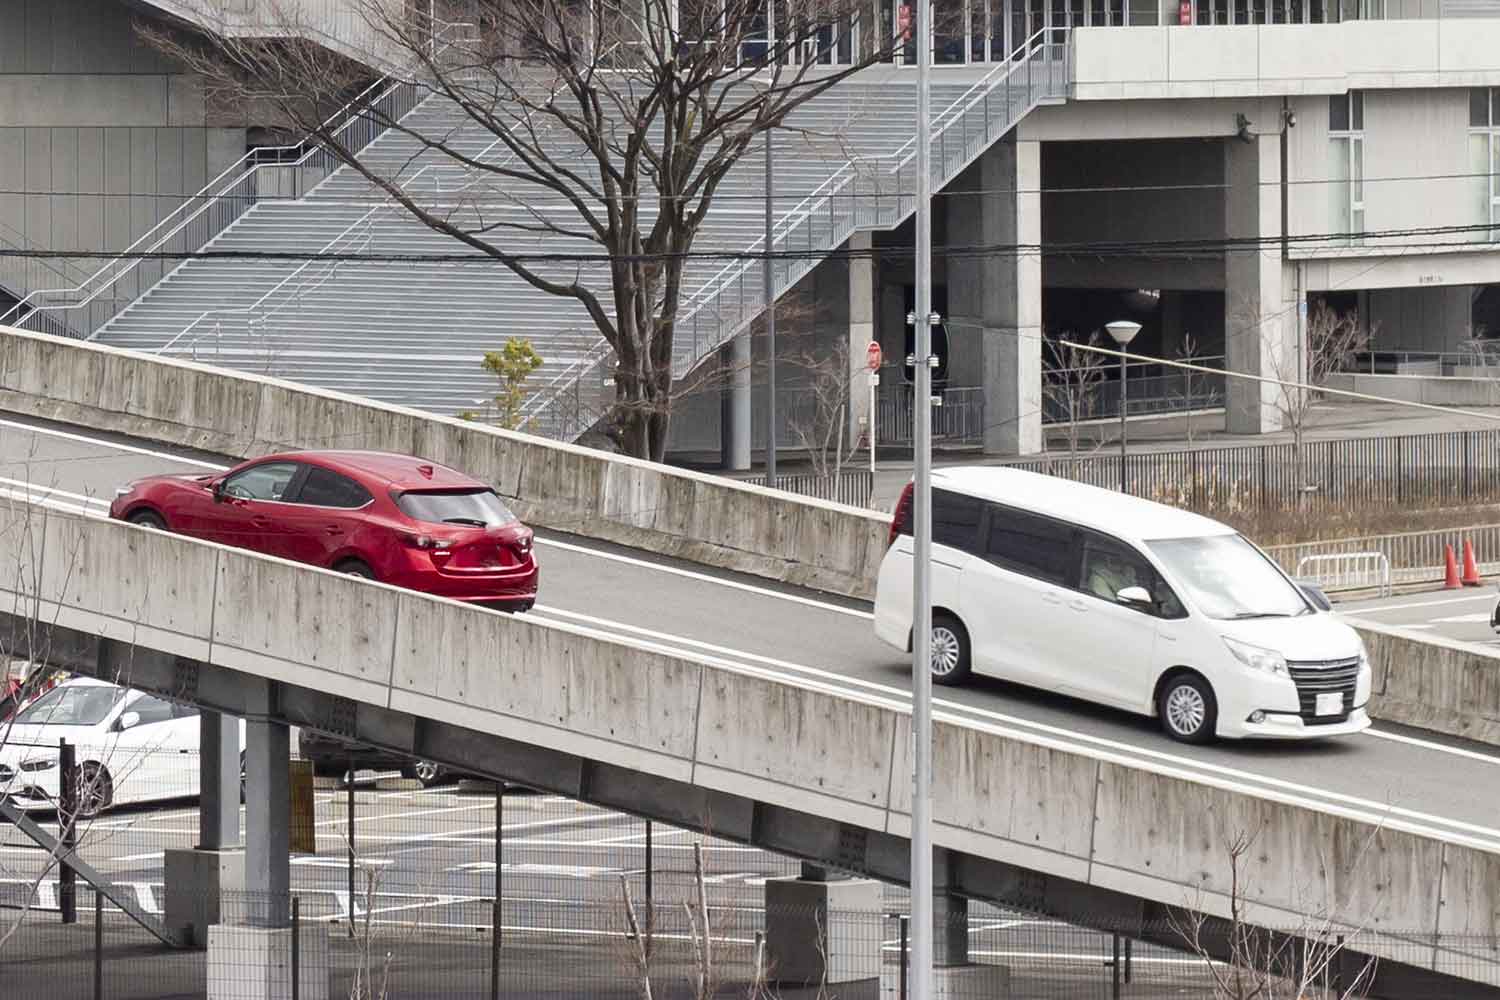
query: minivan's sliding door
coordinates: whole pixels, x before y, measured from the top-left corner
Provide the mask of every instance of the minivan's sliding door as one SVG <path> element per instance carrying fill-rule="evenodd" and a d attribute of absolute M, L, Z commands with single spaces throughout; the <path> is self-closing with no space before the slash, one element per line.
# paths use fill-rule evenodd
<path fill-rule="evenodd" d="M 1067 614 L 1055 637 L 1067 662 L 1062 680 L 1073 690 L 1089 698 L 1140 711 L 1149 711 L 1155 677 L 1155 649 L 1159 622 L 1157 605 L 1135 606 L 1120 601 L 1118 594 L 1128 588 L 1140 588 L 1159 601 L 1164 589 L 1155 571 L 1139 553 L 1121 542 L 1090 531 L 1081 532 L 1083 544 L 1077 590 L 1067 597 Z"/>

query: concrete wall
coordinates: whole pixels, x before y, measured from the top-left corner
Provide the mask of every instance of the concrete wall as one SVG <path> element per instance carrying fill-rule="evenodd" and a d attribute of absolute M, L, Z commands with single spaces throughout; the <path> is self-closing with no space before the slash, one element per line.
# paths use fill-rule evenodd
<path fill-rule="evenodd" d="M 195 661 L 328 693 L 358 703 L 608 763 L 623 769 L 900 837 L 909 835 L 910 718 L 908 705 L 767 671 L 664 654 L 582 628 L 495 613 L 275 559 L 100 519 L 74 517 L 19 504 L 4 526 L 10 546 L 41 553 L 39 567 L 0 578 L 0 598 L 12 607 L 38 607 L 38 619 L 137 650 L 110 663 L 129 685 L 133 662 L 162 661 L 171 690 L 200 689 Z M 1225 842 L 1240 833 L 1256 833 L 1243 903 L 1248 921 L 1277 928 L 1298 927 L 1333 900 L 1333 921 L 1359 922 L 1371 952 L 1499 985 L 1500 967 L 1484 938 L 1500 932 L 1500 855 L 1395 814 L 1300 799 L 1292 790 L 1264 792 L 1221 777 L 939 714 L 934 725 L 935 843 L 950 851 L 1164 904 L 1224 915 L 1231 897 Z"/>
<path fill-rule="evenodd" d="M 136 37 L 132 23 L 140 16 L 118 0 L 26 0 L 8 5 L 0 17 L 0 225 L 15 243 L 47 249 L 122 250 L 244 153 L 244 130 L 210 121 L 200 81 L 185 74 Z M 46 271 L 6 268 L 11 286 L 28 292 L 37 281 L 54 281 Z M 103 262 L 81 259 L 64 266 L 92 272 Z M 157 273 L 162 265 L 147 262 L 142 271 Z"/>
<path fill-rule="evenodd" d="M 1081 100 L 1190 97 L 1206 98 L 1341 93 L 1351 89 L 1462 87 L 1500 84 L 1500 69 L 1492 55 L 1500 41 L 1500 19 L 1355 21 L 1326 25 L 1269 26 L 1080 28 L 1073 31 L 1073 96 Z"/>
<path fill-rule="evenodd" d="M 1379 719 L 1500 746 L 1500 655 L 1479 646 L 1351 618 L 1350 623 L 1361 633 L 1370 656 L 1373 673 L 1371 714 Z"/>
<path fill-rule="evenodd" d="M 1484 407 L 1500 405 L 1500 380 L 1493 375 L 1486 377 L 1431 376 L 1336 373 L 1324 380 L 1328 388 L 1366 393 L 1384 398 L 1443 406 Z"/>
<path fill-rule="evenodd" d="M 462 469 L 494 486 L 532 524 L 609 540 L 846 595 L 870 597 L 889 531 L 886 516 L 511 432 L 280 381 L 0 327 L 0 408 L 243 457 L 284 449 L 357 445 L 414 454 Z"/>

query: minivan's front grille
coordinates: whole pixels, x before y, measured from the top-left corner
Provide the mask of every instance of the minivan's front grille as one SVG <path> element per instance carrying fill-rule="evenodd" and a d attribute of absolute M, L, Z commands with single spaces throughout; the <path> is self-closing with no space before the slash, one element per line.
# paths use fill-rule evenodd
<path fill-rule="evenodd" d="M 1330 661 L 1289 661 L 1287 667 L 1299 695 L 1299 713 L 1305 725 L 1324 725 L 1341 723 L 1347 720 L 1353 709 L 1360 662 L 1356 657 Z M 1315 713 L 1317 695 L 1335 692 L 1342 694 L 1342 709 L 1336 714 L 1319 716 Z"/>

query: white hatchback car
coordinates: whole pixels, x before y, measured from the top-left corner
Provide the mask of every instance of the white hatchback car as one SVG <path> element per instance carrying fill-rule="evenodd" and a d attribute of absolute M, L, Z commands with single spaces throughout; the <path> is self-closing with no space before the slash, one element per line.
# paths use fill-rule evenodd
<path fill-rule="evenodd" d="M 1304 592 L 1271 559 L 1226 525 L 1192 513 L 1064 479 L 997 467 L 946 468 L 933 474 L 932 673 L 936 683 L 959 683 L 972 671 L 1156 717 L 1173 739 L 1198 743 L 1215 737 L 1315 737 L 1355 733 L 1368 727 L 1371 672 L 1360 635 Z M 895 512 L 890 545 L 879 570 L 874 631 L 885 642 L 909 651 L 914 613 L 910 485 Z"/>
<path fill-rule="evenodd" d="M 79 814 L 88 818 L 114 805 L 191 797 L 199 794 L 199 710 L 99 680 L 80 678 L 64 682 L 37 698 L 8 724 L 0 724 L 0 793 L 19 809 L 56 809 L 59 793 L 59 739 L 74 745 L 80 780 Z M 244 748 L 244 721 L 240 722 L 240 748 Z"/>

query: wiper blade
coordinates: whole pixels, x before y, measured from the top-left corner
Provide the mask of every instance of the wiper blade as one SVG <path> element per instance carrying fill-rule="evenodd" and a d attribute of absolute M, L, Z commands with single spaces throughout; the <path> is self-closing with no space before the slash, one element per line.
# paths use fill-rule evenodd
<path fill-rule="evenodd" d="M 478 527 L 485 527 L 487 523 L 479 519 L 464 517 L 452 517 L 443 519 L 443 523 L 467 525 Z"/>
<path fill-rule="evenodd" d="M 1282 612 L 1243 612 L 1232 615 L 1230 620 L 1244 620 L 1274 618 L 1283 618 L 1292 617 L 1290 614 Z"/>

